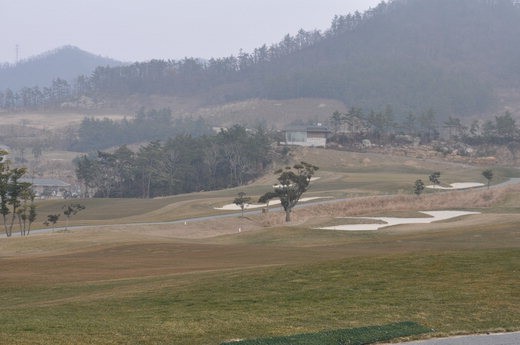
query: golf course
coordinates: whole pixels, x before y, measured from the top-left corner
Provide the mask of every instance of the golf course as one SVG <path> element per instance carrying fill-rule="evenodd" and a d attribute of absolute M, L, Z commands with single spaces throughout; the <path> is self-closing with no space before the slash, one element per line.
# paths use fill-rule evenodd
<path fill-rule="evenodd" d="M 251 197 L 252 205 L 277 182 L 275 174 L 270 173 L 243 187 L 150 199 L 77 199 L 85 208 L 66 223 L 63 217 L 52 227 L 43 224 L 49 214 L 58 213 L 67 200 L 47 200 L 37 202 L 38 217 L 29 236 L 0 237 L 0 344 L 192 344 L 217 345 L 247 339 L 279 339 L 297 335 L 398 324 L 417 324 L 427 331 L 398 334 L 394 341 L 454 335 L 520 331 L 520 192 L 520 170 L 512 167 L 470 165 L 372 153 L 357 153 L 314 148 L 302 148 L 295 151 L 289 164 L 304 161 L 320 167 L 303 199 L 292 212 L 292 221 L 287 223 L 282 209 L 275 203 L 241 213 L 229 206 L 240 191 Z M 434 171 L 440 171 L 441 188 L 427 188 L 419 195 L 413 192 L 414 181 L 427 178 Z M 401 220 L 373 230 L 343 230 L 342 226 Z M 429 222 L 422 220 L 440 212 L 460 212 Z M 494 171 L 490 187 L 481 172 L 489 167 Z M 475 187 L 460 190 L 448 187 L 458 183 L 473 183 Z M 282 340 L 268 344 L 290 344 Z"/>

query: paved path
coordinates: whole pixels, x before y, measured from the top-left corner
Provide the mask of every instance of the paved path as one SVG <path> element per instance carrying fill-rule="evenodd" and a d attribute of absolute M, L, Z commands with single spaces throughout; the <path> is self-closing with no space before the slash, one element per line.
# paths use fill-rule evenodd
<path fill-rule="evenodd" d="M 520 332 L 514 332 L 512 333 L 506 333 L 483 335 L 461 336 L 447 338 L 443 338 L 433 339 L 421 341 L 417 341 L 395 344 L 391 345 L 520 345 Z"/>

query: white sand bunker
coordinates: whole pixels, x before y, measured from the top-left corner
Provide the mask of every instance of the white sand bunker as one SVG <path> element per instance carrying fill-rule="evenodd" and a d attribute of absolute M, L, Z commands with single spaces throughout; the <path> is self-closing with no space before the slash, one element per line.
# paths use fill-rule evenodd
<path fill-rule="evenodd" d="M 479 187 L 484 186 L 484 184 L 482 183 L 464 182 L 460 182 L 462 183 L 454 183 L 450 184 L 450 187 L 445 187 L 437 185 L 430 185 L 426 186 L 426 188 L 437 189 L 445 190 L 464 189 Z"/>
<path fill-rule="evenodd" d="M 479 212 L 455 211 L 421 211 L 421 213 L 428 215 L 432 217 L 416 218 L 406 218 L 384 217 L 347 217 L 353 219 L 369 219 L 384 222 L 384 224 L 375 223 L 373 224 L 360 224 L 342 225 L 319 228 L 317 229 L 330 230 L 357 231 L 371 231 L 386 227 L 405 224 L 428 224 L 437 221 L 446 220 L 467 215 L 479 214 Z"/>
<path fill-rule="evenodd" d="M 234 210 L 241 210 L 240 206 L 239 206 L 235 204 L 228 204 L 221 207 L 216 207 L 213 209 L 218 210 L 227 210 L 225 211 Z M 263 207 L 267 207 L 267 204 L 245 204 L 244 210 L 263 208 Z M 302 198 L 298 201 L 303 202 L 310 201 L 318 199 L 323 199 L 330 198 L 332 197 L 309 197 L 307 198 Z M 273 200 L 269 202 L 269 206 L 279 205 L 281 203 L 280 200 Z"/>

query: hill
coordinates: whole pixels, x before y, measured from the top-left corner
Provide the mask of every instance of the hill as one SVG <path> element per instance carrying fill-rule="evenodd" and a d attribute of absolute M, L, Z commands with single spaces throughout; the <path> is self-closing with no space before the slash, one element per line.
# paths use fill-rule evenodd
<path fill-rule="evenodd" d="M 181 61 L 159 61 L 114 68 L 98 68 L 90 80 L 93 96 L 109 95 L 113 98 L 134 94 L 203 97 L 207 102 L 224 103 L 254 98 L 281 99 L 308 98 L 326 98 L 340 100 L 348 107 L 352 106 L 380 110 L 390 105 L 399 115 L 433 109 L 443 117 L 450 115 L 471 115 L 494 111 L 499 103 L 498 92 L 519 88 L 520 34 L 520 5 L 510 0 L 455 0 L 400 0 L 381 4 L 363 14 L 358 13 L 335 17 L 330 28 L 325 33 L 301 31 L 294 37 L 288 35 L 280 42 L 269 47 L 259 47 L 252 52 L 203 62 L 195 59 L 185 59 Z"/>
<path fill-rule="evenodd" d="M 509 110 L 515 115 L 520 115 L 520 98 L 517 91 L 520 87 L 520 4 L 516 0 L 395 0 L 382 3 L 366 12 L 335 16 L 329 29 L 324 32 L 300 30 L 295 36 L 286 35 L 279 43 L 257 48 L 253 52 L 203 61 L 195 58 L 186 58 L 180 61 L 160 60 L 109 67 L 101 64 L 88 76 L 76 80 L 74 92 L 61 92 L 68 97 L 56 97 L 37 103 L 26 102 L 17 106 L 24 108 L 37 106 L 54 107 L 66 104 L 68 108 L 136 111 L 143 104 L 135 105 L 131 99 L 144 99 L 147 108 L 161 107 L 153 101 L 181 108 L 186 104 L 197 104 L 199 108 L 218 109 L 222 105 L 257 99 L 278 100 L 309 99 L 329 99 L 342 103 L 345 108 L 355 107 L 375 112 L 391 108 L 397 119 L 406 117 L 410 113 L 421 114 L 431 110 L 442 120 L 452 116 L 478 117 Z M 3 109 L 16 108 L 15 101 L 7 102 L 8 97 L 4 96 Z"/>
<path fill-rule="evenodd" d="M 122 62 L 92 54 L 73 46 L 64 46 L 56 49 L 22 61 L 17 64 L 0 66 L 0 90 L 9 89 L 16 91 L 24 87 L 32 87 L 36 86 L 43 87 L 51 85 L 54 79 L 59 78 L 70 82 L 80 75 L 89 75 L 98 66 L 118 66 L 123 64 Z"/>
<path fill-rule="evenodd" d="M 422 111 L 431 107 L 439 114 L 468 115 L 487 111 L 496 106 L 498 91 L 502 88 L 519 88 L 520 72 L 518 63 L 520 56 L 520 7 L 511 1 L 439 0 L 409 0 L 384 3 L 361 16 L 355 15 L 336 17 L 327 36 L 312 46 L 277 60 L 256 87 L 267 97 L 303 97 L 314 96 L 329 97 L 342 100 L 346 105 L 380 110 L 389 105 L 400 113 Z"/>

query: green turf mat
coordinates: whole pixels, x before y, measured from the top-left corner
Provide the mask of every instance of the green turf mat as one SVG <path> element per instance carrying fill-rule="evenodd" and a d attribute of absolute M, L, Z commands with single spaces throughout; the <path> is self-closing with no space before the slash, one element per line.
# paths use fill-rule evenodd
<path fill-rule="evenodd" d="M 361 345 L 390 340 L 399 337 L 415 335 L 429 332 L 432 330 L 413 322 L 399 322 L 380 326 L 376 326 L 328 331 L 313 333 L 300 334 L 289 336 L 235 341 L 222 343 L 221 345 Z"/>

